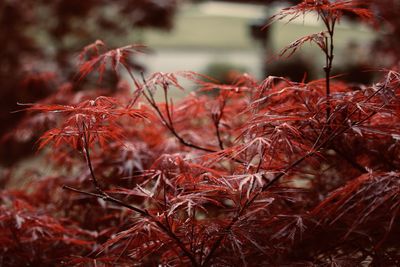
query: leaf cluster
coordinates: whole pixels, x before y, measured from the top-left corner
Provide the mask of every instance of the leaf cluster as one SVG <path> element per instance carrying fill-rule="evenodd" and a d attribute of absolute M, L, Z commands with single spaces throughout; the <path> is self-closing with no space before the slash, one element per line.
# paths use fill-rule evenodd
<path fill-rule="evenodd" d="M 246 74 L 238 76 L 232 84 L 224 85 L 193 72 L 142 74 L 140 78 L 123 62 L 132 46 L 114 49 L 89 57 L 81 69 L 83 76 L 96 69 L 90 62 L 96 62 L 102 71 L 108 57 L 115 67 L 119 61 L 132 80 L 133 92 L 121 89 L 111 96 L 96 95 L 90 100 L 90 93 L 78 101 L 73 98 L 63 99 L 63 103 L 40 103 L 26 107 L 33 114 L 47 114 L 52 119 L 52 127 L 42 137 L 40 148 L 53 143 L 48 155 L 51 162 L 70 169 L 67 175 L 57 174 L 27 184 L 22 192 L 3 190 L 1 199 L 0 230 L 4 266 L 32 265 L 107 266 L 392 266 L 399 265 L 399 236 L 400 172 L 400 73 L 395 70 L 384 70 L 381 81 L 372 85 L 351 85 L 330 79 L 330 94 L 326 94 L 327 84 L 325 79 L 308 82 L 293 82 L 282 77 L 268 77 L 260 82 Z M 315 10 L 322 16 L 337 19 L 348 9 L 363 17 L 367 14 L 351 1 L 304 1 L 299 6 L 283 11 L 282 15 L 296 15 Z M 183 89 L 181 78 L 192 80 L 201 92 L 213 90 L 214 94 L 194 93 L 176 104 L 169 97 L 170 90 Z M 84 50 L 95 49 L 103 44 L 98 42 Z M 154 97 L 158 91 L 163 97 L 160 102 Z M 318 38 L 311 36 L 298 44 Z"/>

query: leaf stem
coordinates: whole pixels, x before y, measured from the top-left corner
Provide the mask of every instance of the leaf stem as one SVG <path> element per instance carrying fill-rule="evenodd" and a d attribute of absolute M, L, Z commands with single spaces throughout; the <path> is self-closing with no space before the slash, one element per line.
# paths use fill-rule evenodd
<path fill-rule="evenodd" d="M 329 35 L 330 36 L 326 38 L 326 50 L 325 48 L 326 65 L 324 68 L 325 73 L 326 91 L 326 120 L 327 124 L 329 123 L 331 112 L 331 86 L 330 81 L 331 73 L 333 65 L 334 54 L 334 33 L 336 21 L 336 19 L 334 18 L 328 19 L 328 18 L 323 20 L 326 27 Z"/>

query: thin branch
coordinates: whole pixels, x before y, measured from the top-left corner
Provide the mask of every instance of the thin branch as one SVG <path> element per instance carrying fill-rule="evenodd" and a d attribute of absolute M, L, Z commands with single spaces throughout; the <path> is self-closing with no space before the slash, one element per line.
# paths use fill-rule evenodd
<path fill-rule="evenodd" d="M 104 195 L 100 193 L 99 194 L 90 192 L 88 192 L 84 191 L 64 185 L 63 186 L 62 188 L 65 189 L 78 193 L 94 197 L 103 199 L 105 201 L 111 202 L 118 205 L 122 206 L 128 209 L 136 212 L 144 216 L 148 217 L 149 215 L 147 212 L 141 209 L 128 204 L 108 195 Z"/>
<path fill-rule="evenodd" d="M 212 115 L 212 119 L 214 123 L 215 128 L 218 142 L 220 149 L 223 150 L 224 148 L 223 142 L 221 137 L 220 128 L 220 123 L 224 112 L 225 104 L 226 106 L 226 101 L 227 100 L 223 99 L 221 105 L 220 105 L 218 113 L 213 113 Z"/>
<path fill-rule="evenodd" d="M 147 83 L 143 74 L 144 73 L 141 73 L 143 82 L 146 89 L 146 92 L 150 95 L 147 95 L 143 90 L 143 95 L 159 116 L 162 122 L 179 141 L 182 144 L 189 147 L 207 152 L 214 153 L 212 152 L 217 152 L 217 150 L 211 149 L 193 144 L 187 141 L 182 137 L 180 135 L 176 130 L 173 124 L 172 120 L 171 115 L 169 112 L 169 106 L 167 101 L 166 103 L 167 111 L 167 117 L 166 119 L 156 102 L 152 93 L 150 89 L 148 88 Z M 166 91 L 164 87 L 164 95 Z"/>
<path fill-rule="evenodd" d="M 326 44 L 328 47 L 328 43 L 329 43 L 329 49 L 327 48 L 325 52 L 326 60 L 326 65 L 324 68 L 325 73 L 326 89 L 326 106 L 327 104 L 326 113 L 326 119 L 328 124 L 331 113 L 331 109 L 330 96 L 331 92 L 330 83 L 330 78 L 333 65 L 333 61 L 334 57 L 333 53 L 334 49 L 334 30 L 336 21 L 337 20 L 333 19 L 330 23 L 329 20 L 324 20 L 326 26 L 328 31 L 329 37 L 329 42 L 328 42 L 328 38 L 326 38 Z"/>
<path fill-rule="evenodd" d="M 349 162 L 350 165 L 362 173 L 366 173 L 368 172 L 366 168 L 361 165 L 355 160 L 354 160 L 350 157 L 344 152 L 343 152 L 336 147 L 332 147 L 333 151 L 334 151 L 342 158 L 348 162 Z"/>
<path fill-rule="evenodd" d="M 89 149 L 89 141 L 90 139 L 89 132 L 84 122 L 82 125 L 83 129 L 83 133 L 84 149 L 86 161 L 88 167 L 90 171 L 91 177 L 93 184 L 98 192 L 102 195 L 107 195 L 101 188 L 96 177 L 91 161 L 91 159 Z"/>
<path fill-rule="evenodd" d="M 172 115 L 171 114 L 171 110 L 169 105 L 168 94 L 168 89 L 167 84 L 163 84 L 164 99 L 165 103 L 165 107 L 168 120 L 169 124 L 172 127 L 170 128 L 174 128 L 173 123 Z"/>

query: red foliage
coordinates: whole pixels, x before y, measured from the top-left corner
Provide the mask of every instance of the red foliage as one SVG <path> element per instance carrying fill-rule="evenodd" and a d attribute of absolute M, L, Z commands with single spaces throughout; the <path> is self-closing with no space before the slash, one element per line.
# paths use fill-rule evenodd
<path fill-rule="evenodd" d="M 129 67 L 128 58 L 129 55 L 140 52 L 144 49 L 144 46 L 136 45 L 130 45 L 123 47 L 111 50 L 101 54 L 100 49 L 106 45 L 100 40 L 97 40 L 96 42 L 85 47 L 79 56 L 81 62 L 79 71 L 80 75 L 79 80 L 83 79 L 86 76 L 94 70 L 97 69 L 99 76 L 100 83 L 107 66 L 107 64 L 111 64 L 113 70 L 117 72 L 117 68 L 121 65 L 127 68 Z M 85 58 L 89 53 L 93 54 L 87 61 Z"/>
<path fill-rule="evenodd" d="M 67 89 L 43 102 L 26 107 L 31 114 L 30 127 L 43 127 L 35 116 L 46 116 L 51 127 L 43 136 L 39 148 L 51 143 L 53 147 L 48 152 L 50 162 L 59 167 L 58 174 L 28 183 L 21 191 L 3 190 L 1 196 L 0 220 L 1 266 L 58 266 L 62 264 L 70 266 L 386 266 L 399 266 L 399 261 L 400 153 L 400 73 L 396 70 L 384 70 L 382 80 L 378 84 L 356 86 L 334 81 L 330 74 L 333 56 L 334 26 L 343 11 L 350 11 L 370 20 L 370 12 L 351 1 L 305 1 L 275 17 L 300 14 L 313 10 L 326 19 L 327 33 L 325 43 L 317 42 L 327 59 L 325 79 L 308 82 L 295 82 L 279 77 L 268 77 L 261 82 L 243 74 L 230 86 L 202 80 L 203 76 L 192 72 L 170 73 L 157 73 L 139 78 L 123 63 L 131 46 L 102 53 L 98 52 L 100 42 L 84 49 L 84 53 L 95 53 L 94 62 L 101 64 L 103 59 L 111 59 L 113 70 L 119 61 L 134 83 L 133 91 L 119 89 L 111 96 L 102 96 L 97 92 L 91 101 L 88 92 L 77 95 Z M 168 95 L 170 90 L 181 89 L 181 77 L 197 82 L 202 93 L 192 95 L 174 104 Z M 80 76 L 98 70 L 91 64 L 81 69 Z M 162 102 L 155 101 L 155 93 L 160 90 L 164 97 Z M 310 35 L 296 45 L 316 38 Z M 69 167 L 68 175 L 63 175 L 63 167 Z M 203 94 L 211 89 L 216 94 Z"/>

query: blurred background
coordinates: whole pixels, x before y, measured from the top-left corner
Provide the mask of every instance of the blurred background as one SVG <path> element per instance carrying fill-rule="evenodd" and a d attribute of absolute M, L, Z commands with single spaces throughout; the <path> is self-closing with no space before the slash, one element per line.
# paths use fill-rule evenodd
<path fill-rule="evenodd" d="M 315 16 L 307 16 L 288 23 L 288 21 L 280 21 L 263 30 L 268 18 L 286 6 L 280 0 L 270 5 L 250 4 L 246 1 L 239 3 L 215 1 L 203 1 L 196 4 L 187 2 L 179 10 L 175 16 L 173 28 L 167 32 L 163 32 L 158 29 L 143 30 L 141 35 L 143 43 L 154 49 L 155 53 L 147 55 L 142 61 L 149 71 L 164 71 L 193 70 L 215 76 L 223 80 L 222 73 L 231 69 L 249 73 L 260 80 L 267 75 L 290 75 L 296 79 L 303 77 L 304 72 L 308 72 L 313 77 L 318 75 L 324 61 L 324 57 L 314 45 L 308 45 L 291 59 L 276 58 L 280 51 L 286 46 L 300 37 L 325 30 Z M 369 49 L 376 37 L 373 30 L 364 25 L 349 21 L 345 21 L 338 27 L 336 35 L 336 63 L 343 66 L 350 63 L 361 63 L 367 60 Z M 298 69 L 298 74 L 294 72 Z"/>
<path fill-rule="evenodd" d="M 129 63 L 135 70 L 147 73 L 187 70 L 199 72 L 215 78 L 224 83 L 231 82 L 232 72 L 246 72 L 260 80 L 269 75 L 285 76 L 297 81 L 321 78 L 324 58 L 315 46 L 307 45 L 289 59 L 277 57 L 280 50 L 299 37 L 324 30 L 315 16 L 309 16 L 290 22 L 280 21 L 263 30 L 268 18 L 282 8 L 300 1 L 238 1 L 140 0 L 1 0 L 0 8 L 0 163 L 4 168 L 16 165 L 20 159 L 35 152 L 34 143 L 41 130 L 20 131 L 25 112 L 12 112 L 21 109 L 16 103 L 31 103 L 48 98 L 55 92 L 67 88 L 75 92 L 101 87 L 104 94 L 111 93 L 117 88 L 121 78 L 110 72 L 106 74 L 100 86 L 97 82 L 97 77 L 90 76 L 80 83 L 76 82 L 78 55 L 82 48 L 98 39 L 102 40 L 111 48 L 134 43 L 144 44 L 150 48 L 149 53 L 132 57 Z M 335 73 L 345 73 L 340 79 L 356 83 L 369 83 L 376 79 L 373 69 L 389 68 L 397 64 L 400 53 L 400 18 L 400 0 L 365 1 L 373 10 L 377 18 L 376 26 L 361 24 L 349 16 L 343 19 L 336 32 Z M 173 96 L 180 99 L 185 92 L 178 92 Z M 189 90 L 196 90 L 189 84 L 184 84 Z"/>

